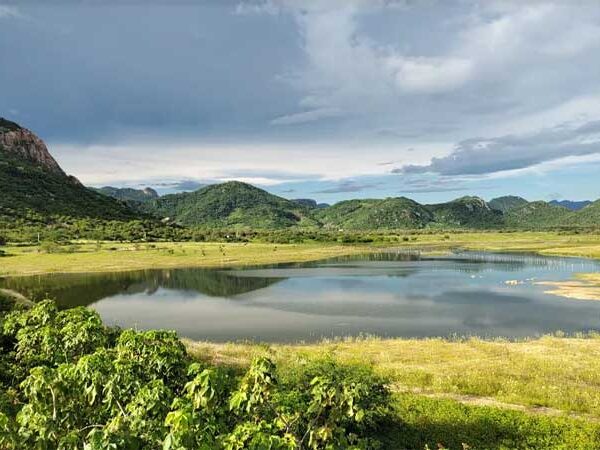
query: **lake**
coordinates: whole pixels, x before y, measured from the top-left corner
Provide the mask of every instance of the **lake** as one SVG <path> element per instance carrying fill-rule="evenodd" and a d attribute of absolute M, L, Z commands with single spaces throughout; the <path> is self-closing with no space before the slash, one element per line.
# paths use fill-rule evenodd
<path fill-rule="evenodd" d="M 31 298 L 54 298 L 63 308 L 84 305 L 97 310 L 107 324 L 125 327 L 174 329 L 182 336 L 200 340 L 223 341 L 308 342 L 328 338 L 369 334 L 387 337 L 471 336 L 519 338 L 536 336 L 561 330 L 568 333 L 600 330 L 600 302 L 567 299 L 547 294 L 534 282 L 568 280 L 578 272 L 597 272 L 600 266 L 597 262 L 583 259 L 467 252 L 440 256 L 424 256 L 414 253 L 389 252 L 304 263 L 233 269 L 197 269 L 151 270 L 102 274 L 45 275 L 1 280 L 0 286 L 18 291 Z"/>

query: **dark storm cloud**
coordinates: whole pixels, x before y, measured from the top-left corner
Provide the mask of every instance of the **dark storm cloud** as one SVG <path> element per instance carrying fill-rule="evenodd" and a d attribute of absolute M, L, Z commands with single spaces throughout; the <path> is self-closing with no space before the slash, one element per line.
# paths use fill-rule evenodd
<path fill-rule="evenodd" d="M 234 13 L 234 2 L 178 2 L 174 8 L 171 2 L 154 2 L 141 8 L 137 2 L 110 2 L 101 6 L 84 2 L 54 3 L 50 6 L 35 2 L 19 3 L 17 12 L 28 19 L 4 18 L 0 27 L 0 57 L 11 64 L 1 64 L 0 85 L 12 87 L 2 91 L 0 111 L 14 110 L 13 119 L 23 122 L 46 138 L 56 141 L 93 141 L 115 137 L 119 139 L 155 133 L 165 135 L 221 136 L 225 128 L 229 135 L 267 123 L 293 100 L 275 77 L 298 53 L 295 33 L 290 21 L 283 17 L 276 21 L 260 15 L 243 17 Z"/>
<path fill-rule="evenodd" d="M 565 125 L 543 130 L 537 133 L 523 136 L 510 135 L 486 139 L 479 138 L 462 141 L 456 146 L 450 155 L 432 159 L 430 164 L 424 165 L 408 165 L 394 170 L 393 172 L 404 174 L 433 173 L 447 176 L 464 175 L 482 175 L 511 170 L 522 169 L 569 156 L 582 156 L 600 153 L 600 121 L 594 121 L 575 127 Z"/>
<path fill-rule="evenodd" d="M 595 154 L 594 120 L 600 119 L 600 5 L 596 2 L 568 2 L 561 0 L 522 2 L 417 0 L 413 1 L 359 0 L 71 0 L 0 0 L 0 114 L 23 124 L 47 140 L 52 152 L 69 172 L 94 185 L 122 183 L 131 187 L 148 180 L 173 184 L 175 190 L 190 187 L 188 180 L 199 183 L 238 178 L 271 186 L 288 182 L 299 184 L 298 196 L 309 196 L 317 190 L 333 200 L 371 189 L 384 192 L 377 184 L 388 176 L 386 196 L 404 188 L 423 193 L 457 189 L 464 174 L 476 176 L 530 166 L 566 156 Z M 395 166 L 397 172 L 428 178 L 427 171 L 456 179 L 445 184 L 405 185 L 388 173 Z M 548 128 L 573 119 L 589 121 L 589 129 Z M 589 186 L 574 175 L 573 182 L 582 190 Z M 531 191 L 547 192 L 543 179 Z M 502 189 L 513 189 L 513 180 L 505 179 Z M 456 145 L 450 158 L 441 153 Z"/>

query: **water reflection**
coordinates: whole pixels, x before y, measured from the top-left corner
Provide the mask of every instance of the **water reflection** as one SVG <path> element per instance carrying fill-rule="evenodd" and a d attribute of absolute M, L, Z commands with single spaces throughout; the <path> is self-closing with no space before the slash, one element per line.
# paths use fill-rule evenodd
<path fill-rule="evenodd" d="M 414 337 L 460 335 L 523 337 L 561 330 L 569 332 L 600 329 L 600 302 L 580 302 L 547 295 L 533 282 L 537 280 L 564 280 L 579 272 L 593 272 L 599 269 L 595 262 L 581 259 L 549 258 L 532 255 L 505 255 L 473 252 L 434 257 L 423 257 L 417 253 L 399 251 L 332 259 L 313 263 L 277 265 L 243 269 L 211 270 L 192 269 L 160 270 L 106 274 L 64 275 L 7 279 L 0 284 L 34 298 L 54 297 L 61 306 L 92 305 L 108 323 L 141 328 L 169 328 L 194 339 L 227 340 L 250 339 L 268 341 L 316 340 L 325 337 L 354 335 L 365 333 L 387 336 Z M 507 285 L 507 280 L 517 280 L 519 284 Z"/>
<path fill-rule="evenodd" d="M 38 300 L 46 298 L 55 299 L 60 307 L 86 306 L 117 294 L 128 295 L 140 294 L 153 295 L 161 288 L 194 292 L 207 296 L 218 297 L 231 297 L 267 287 L 280 281 L 278 277 L 268 278 L 256 278 L 238 277 L 224 271 L 196 269 L 178 269 L 176 270 L 151 270 L 93 274 L 64 274 L 9 278 L 1 281 L 0 286 L 19 292 L 31 299 Z"/>

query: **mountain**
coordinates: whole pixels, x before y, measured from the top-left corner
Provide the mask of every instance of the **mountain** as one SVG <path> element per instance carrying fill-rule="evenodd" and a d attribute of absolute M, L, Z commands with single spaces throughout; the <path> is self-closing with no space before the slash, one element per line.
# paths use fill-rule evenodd
<path fill-rule="evenodd" d="M 256 228 L 282 228 L 297 225 L 314 225 L 315 223 L 310 217 L 308 208 L 295 202 L 276 196 L 256 187 L 242 182 L 233 181 L 202 188 L 194 192 L 166 195 L 157 199 L 146 202 L 141 205 L 142 210 L 162 218 L 167 218 L 184 225 L 198 225 L 210 227 Z"/>
<path fill-rule="evenodd" d="M 501 197 L 495 198 L 488 202 L 488 204 L 492 209 L 500 211 L 503 213 L 506 213 L 511 210 L 515 208 L 520 207 L 528 203 L 528 201 L 521 197 L 515 196 L 505 196 Z"/>
<path fill-rule="evenodd" d="M 473 228 L 477 229 L 498 228 L 503 225 L 503 215 L 500 211 L 493 209 L 482 198 L 466 196 L 449 202 L 425 206 L 433 214 L 433 222 L 432 226 L 443 228 Z"/>
<path fill-rule="evenodd" d="M 107 186 L 101 188 L 93 189 L 102 194 L 125 202 L 129 202 L 134 204 L 141 203 L 159 198 L 158 194 L 154 189 L 147 187 L 143 189 L 121 188 Z"/>
<path fill-rule="evenodd" d="M 510 228 L 539 229 L 572 225 L 576 224 L 577 219 L 574 212 L 561 206 L 556 206 L 544 201 L 534 201 L 512 209 L 507 212 L 505 216 L 505 225 Z"/>
<path fill-rule="evenodd" d="M 30 131 L 13 122 L 0 117 L 0 149 L 5 153 L 5 157 L 10 157 L 16 161 L 20 161 L 37 167 L 45 171 L 54 175 L 66 177 L 66 175 L 55 160 L 51 155 L 43 141 Z"/>
<path fill-rule="evenodd" d="M 29 217 L 33 215 L 43 216 L 54 215 L 77 217 L 88 217 L 108 219 L 131 219 L 137 217 L 136 213 L 122 203 L 86 188 L 74 177 L 67 175 L 51 155 L 43 141 L 32 132 L 11 121 L 0 119 L 0 215 L 10 219 Z"/>
<path fill-rule="evenodd" d="M 561 206 L 573 211 L 578 211 L 592 204 L 592 201 L 576 201 L 564 200 L 560 201 L 556 200 L 553 200 L 548 203 L 554 206 Z"/>
<path fill-rule="evenodd" d="M 330 205 L 326 203 L 317 203 L 317 201 L 313 199 L 293 199 L 290 201 L 298 203 L 310 209 L 315 209 L 319 208 L 320 209 L 329 207 Z"/>
<path fill-rule="evenodd" d="M 316 219 L 327 228 L 350 230 L 394 229 L 407 228 L 413 229 L 422 228 L 432 221 L 432 215 L 426 208 L 414 201 L 403 197 L 398 198 L 354 200 L 343 201 L 315 213 Z"/>
<path fill-rule="evenodd" d="M 600 227 L 600 200 L 598 200 L 573 213 L 574 217 L 574 225 L 584 227 Z"/>

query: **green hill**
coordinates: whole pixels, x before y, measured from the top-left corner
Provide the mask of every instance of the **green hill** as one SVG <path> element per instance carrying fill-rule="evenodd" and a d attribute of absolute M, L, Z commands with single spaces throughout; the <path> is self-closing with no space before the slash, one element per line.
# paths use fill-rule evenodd
<path fill-rule="evenodd" d="M 528 201 L 521 197 L 515 196 L 505 196 L 501 197 L 495 198 L 488 202 L 488 204 L 492 209 L 500 211 L 503 213 L 506 213 L 511 210 L 522 206 L 528 203 Z"/>
<path fill-rule="evenodd" d="M 571 225 L 586 227 L 600 227 L 600 199 L 579 210 L 572 214 L 572 221 Z"/>
<path fill-rule="evenodd" d="M 430 225 L 441 228 L 463 228 L 484 229 L 499 228 L 503 226 L 504 220 L 502 212 L 493 209 L 482 199 L 478 197 L 469 197 L 468 196 L 444 203 L 425 206 L 433 214 L 433 223 Z"/>
<path fill-rule="evenodd" d="M 328 228 L 355 230 L 394 229 L 399 229 L 403 228 L 412 229 L 422 228 L 432 221 L 432 215 L 425 207 L 414 201 L 403 197 L 398 198 L 389 198 L 381 200 L 375 199 L 355 200 L 343 201 L 314 213 L 319 222 Z"/>
<path fill-rule="evenodd" d="M 131 219 L 139 216 L 124 204 L 86 188 L 76 178 L 66 175 L 50 154 L 42 141 L 30 131 L 13 122 L 0 118 L 0 216 L 11 219 L 53 215 L 110 219 Z"/>
<path fill-rule="evenodd" d="M 308 209 L 300 204 L 274 195 L 246 183 L 233 181 L 221 184 L 208 186 L 193 192 L 167 195 L 140 205 L 143 210 L 161 218 L 166 218 L 184 225 L 199 225 L 209 227 L 256 228 L 264 229 L 269 228 L 282 228 L 298 225 L 312 225 L 316 223 L 310 218 Z"/>
<path fill-rule="evenodd" d="M 555 206 L 543 201 L 534 201 L 510 210 L 505 214 L 505 223 L 508 228 L 531 229 L 543 229 L 555 227 L 574 225 L 577 223 L 577 214 L 561 206 Z"/>

